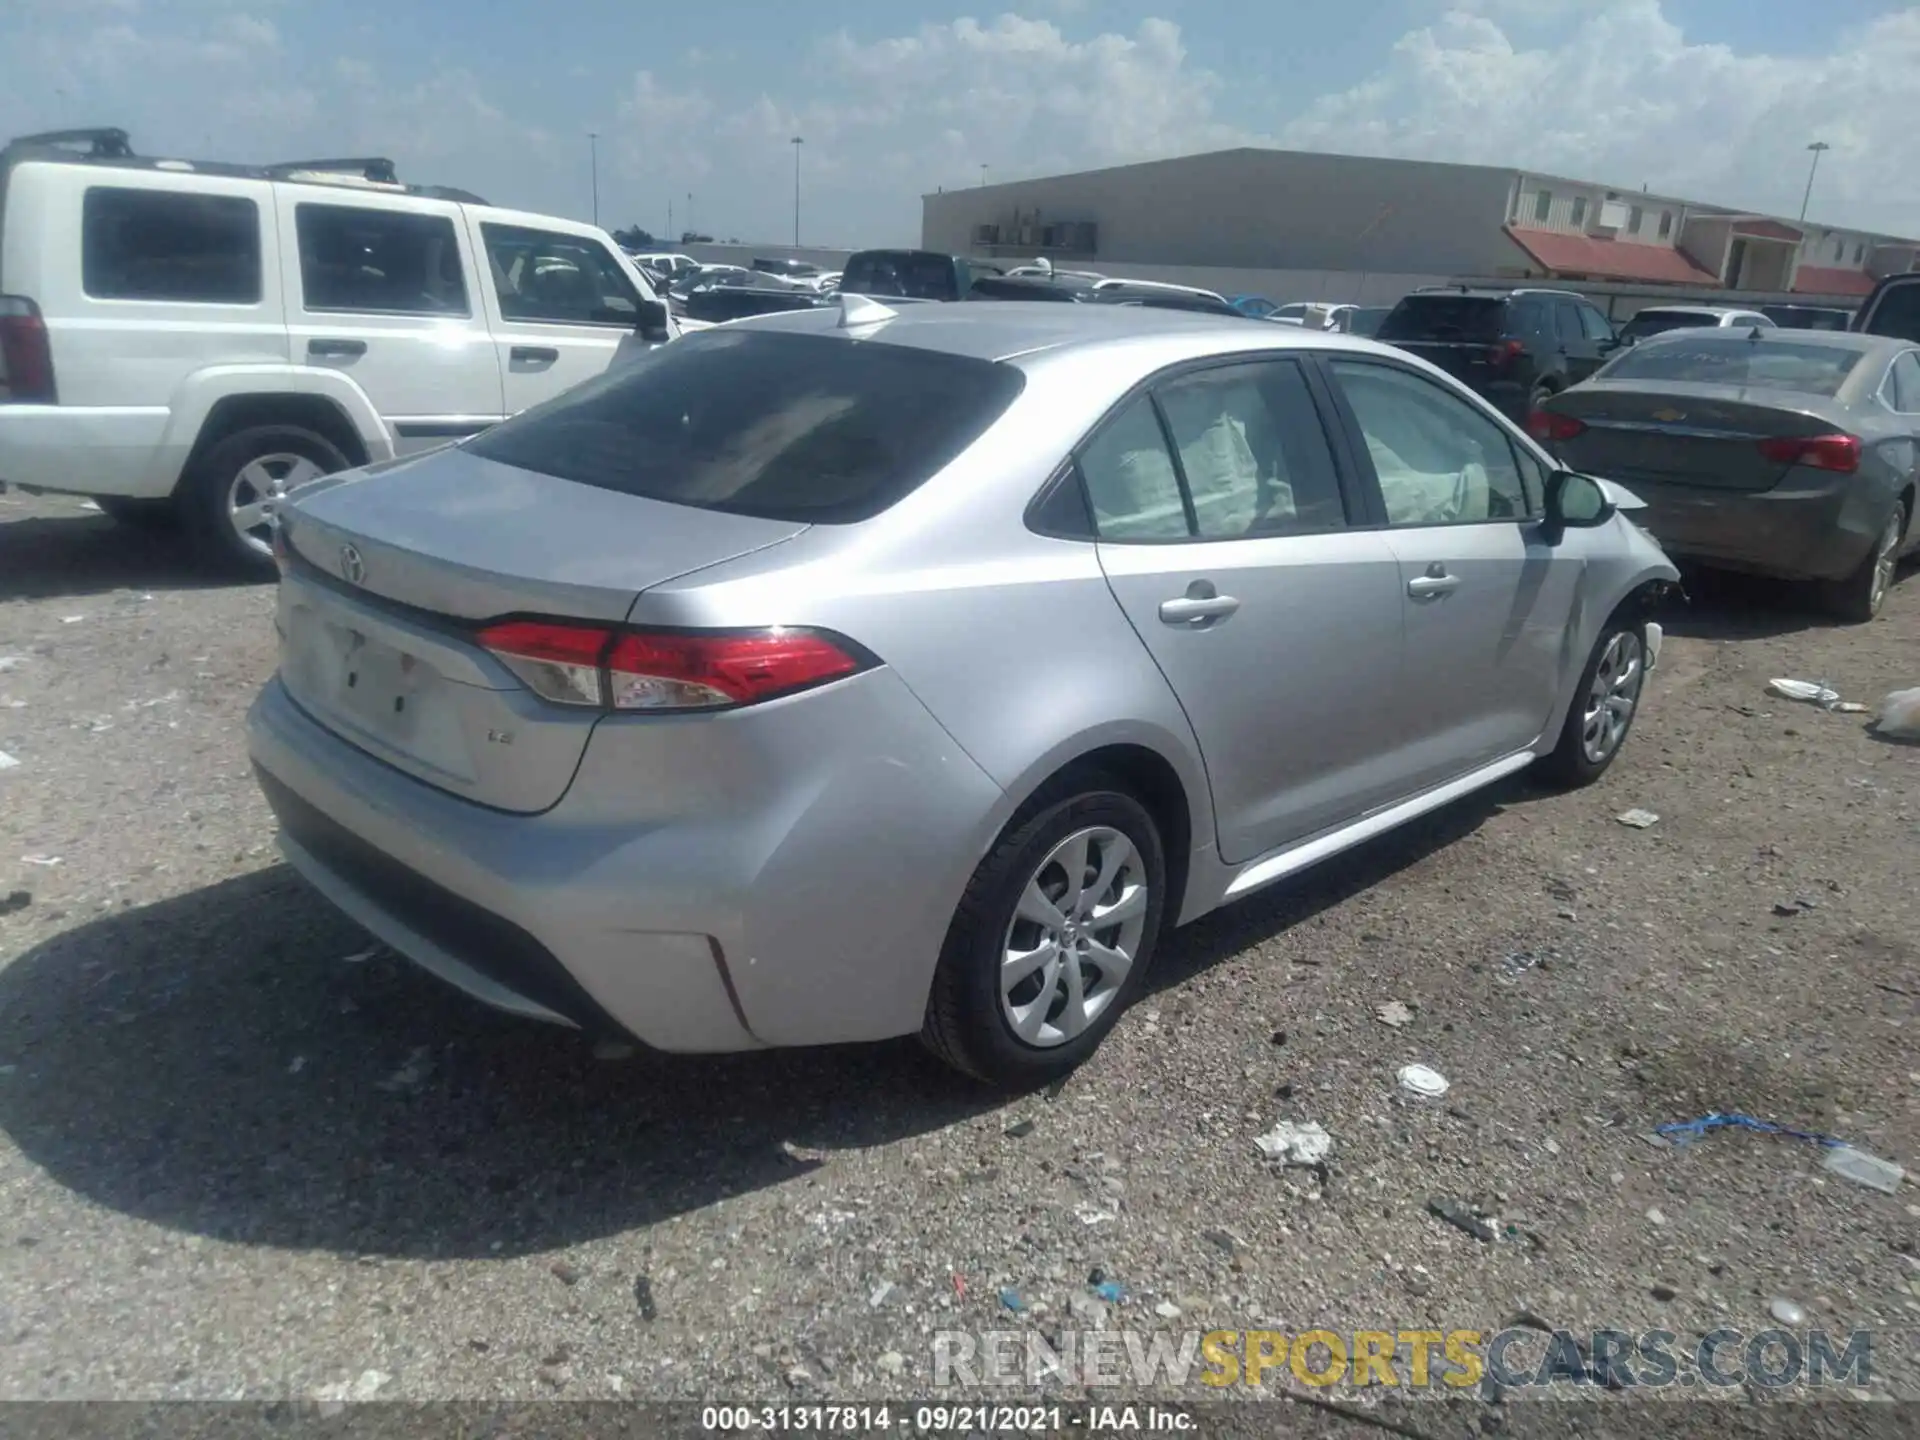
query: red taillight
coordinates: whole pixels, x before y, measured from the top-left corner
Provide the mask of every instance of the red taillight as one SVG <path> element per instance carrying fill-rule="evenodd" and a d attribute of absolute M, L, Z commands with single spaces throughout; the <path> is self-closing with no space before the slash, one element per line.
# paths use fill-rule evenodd
<path fill-rule="evenodd" d="M 779 628 L 752 632 L 676 632 L 619 630 L 541 621 L 510 621 L 488 628 L 477 638 L 545 700 L 637 712 L 709 709 L 747 705 L 857 672 L 869 663 L 828 637 L 815 631 Z"/>
<path fill-rule="evenodd" d="M 1499 365 L 1506 365 L 1522 356 L 1525 352 L 1525 343 L 1517 338 L 1507 338 L 1497 349 L 1496 360 Z"/>
<path fill-rule="evenodd" d="M 1526 427 L 1530 435 L 1541 442 L 1559 442 L 1577 438 L 1587 428 L 1584 422 L 1575 417 L 1555 412 L 1535 409 L 1529 416 Z"/>
<path fill-rule="evenodd" d="M 1861 442 L 1857 437 L 1846 434 L 1831 434 L 1812 437 L 1778 437 L 1762 440 L 1759 444 L 1760 453 L 1770 461 L 1784 465 L 1797 465 L 1844 474 L 1856 473 L 1860 462 Z"/>
<path fill-rule="evenodd" d="M 0 295 L 0 402 L 57 404 L 57 396 L 49 337 L 38 306 L 30 299 Z"/>

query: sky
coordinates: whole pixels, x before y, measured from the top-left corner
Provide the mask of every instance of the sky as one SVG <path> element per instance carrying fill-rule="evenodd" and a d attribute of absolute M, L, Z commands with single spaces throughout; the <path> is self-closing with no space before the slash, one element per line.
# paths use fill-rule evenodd
<path fill-rule="evenodd" d="M 0 136 L 79 125 L 121 125 L 141 153 L 245 162 L 370 153 L 396 159 L 402 178 L 474 189 L 497 204 L 592 219 L 595 168 L 602 224 L 685 229 L 758 243 L 793 239 L 795 146 L 800 135 L 800 238 L 805 245 L 854 247 L 918 241 L 922 193 L 1245 144 L 1508 165 L 1790 216 L 1799 212 L 1813 140 L 1825 141 L 1809 220 L 1920 237 L 1920 191 L 1909 138 L 1920 106 L 1920 5 L 1882 0 L 1170 0 L 1009 0 L 1005 11 L 943 0 L 715 0 L 663 6 L 636 0 L 376 0 L 0 0 Z"/>

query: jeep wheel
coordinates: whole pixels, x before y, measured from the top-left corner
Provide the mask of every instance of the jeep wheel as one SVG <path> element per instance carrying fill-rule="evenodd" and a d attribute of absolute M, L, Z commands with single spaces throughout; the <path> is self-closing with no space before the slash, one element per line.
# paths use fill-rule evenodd
<path fill-rule="evenodd" d="M 193 465 L 183 483 L 181 498 L 183 512 L 194 542 L 209 563 L 223 570 L 264 579 L 274 576 L 271 527 L 274 507 L 286 493 L 315 478 L 350 467 L 350 459 L 322 435 L 293 425 L 270 425 L 241 430 L 209 448 Z"/>

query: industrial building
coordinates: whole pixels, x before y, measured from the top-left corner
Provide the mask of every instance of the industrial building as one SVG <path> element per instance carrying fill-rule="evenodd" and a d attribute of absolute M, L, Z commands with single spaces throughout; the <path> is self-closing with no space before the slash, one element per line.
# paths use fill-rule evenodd
<path fill-rule="evenodd" d="M 1071 174 L 947 191 L 922 197 L 924 247 L 992 260 L 1048 258 L 1058 265 L 1147 278 L 1180 279 L 1226 292 L 1255 291 L 1275 296 L 1385 302 L 1416 285 L 1462 280 L 1551 281 L 1646 302 L 1733 292 L 1749 297 L 1855 304 L 1881 275 L 1917 268 L 1920 241 L 1751 214 L 1704 202 L 1509 168 L 1242 148 Z"/>

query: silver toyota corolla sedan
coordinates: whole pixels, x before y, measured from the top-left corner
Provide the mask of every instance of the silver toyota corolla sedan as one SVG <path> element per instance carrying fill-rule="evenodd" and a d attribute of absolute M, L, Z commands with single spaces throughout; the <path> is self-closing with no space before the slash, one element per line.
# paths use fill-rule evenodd
<path fill-rule="evenodd" d="M 291 863 L 340 908 L 425 968 L 499 1008 L 684 1052 L 920 1036 L 955 1066 L 1004 1085 L 1045 1081 L 1084 1059 L 1140 988 L 1160 934 L 1537 761 L 1569 784 L 1593 780 L 1619 753 L 1659 645 L 1646 607 L 1676 571 L 1621 510 L 1637 502 L 1610 483 L 1559 472 L 1529 438 L 1431 365 L 1339 334 L 1152 309 L 1034 304 L 889 306 L 857 297 L 841 309 L 756 319 L 679 340 L 452 449 L 321 479 L 287 505 L 279 528 L 281 665 L 250 715 L 251 751 Z"/>

